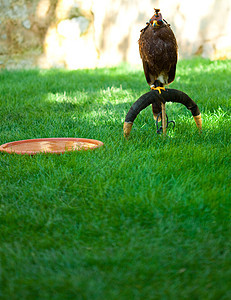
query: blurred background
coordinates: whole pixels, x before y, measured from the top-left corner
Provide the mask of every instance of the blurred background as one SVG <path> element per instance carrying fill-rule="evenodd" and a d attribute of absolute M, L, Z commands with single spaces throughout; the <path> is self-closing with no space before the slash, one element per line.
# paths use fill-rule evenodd
<path fill-rule="evenodd" d="M 154 13 L 154 8 L 160 8 L 164 19 L 170 23 L 178 41 L 179 49 L 179 59 L 188 58 L 196 55 L 214 60 L 231 58 L 231 0 L 174 0 L 162 0 L 156 1 L 144 0 L 21 0 L 0 0 L 0 68 L 28 68 L 37 66 L 42 68 L 59 67 L 70 69 L 91 68 L 116 65 L 123 62 L 127 62 L 136 65 L 141 64 L 137 42 L 141 30 Z"/>

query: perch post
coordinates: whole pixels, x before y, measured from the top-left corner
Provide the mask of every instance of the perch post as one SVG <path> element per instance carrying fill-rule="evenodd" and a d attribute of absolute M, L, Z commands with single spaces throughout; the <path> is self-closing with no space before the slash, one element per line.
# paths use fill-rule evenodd
<path fill-rule="evenodd" d="M 124 126 L 123 128 L 125 137 L 128 138 L 132 129 L 133 123 L 139 113 L 148 106 L 152 103 L 153 112 L 157 115 L 162 112 L 162 122 L 163 134 L 166 135 L 166 129 L 167 125 L 165 103 L 168 102 L 174 102 L 183 104 L 187 109 L 191 111 L 191 112 L 197 127 L 201 133 L 202 127 L 202 121 L 200 111 L 196 103 L 185 93 L 181 91 L 174 89 L 165 89 L 161 94 L 156 90 L 152 90 L 148 93 L 144 94 L 132 105 L 125 118 Z"/>
<path fill-rule="evenodd" d="M 166 126 L 167 128 L 166 119 L 166 110 L 165 103 L 161 103 L 162 115 L 162 123 L 163 135 L 166 135 Z"/>

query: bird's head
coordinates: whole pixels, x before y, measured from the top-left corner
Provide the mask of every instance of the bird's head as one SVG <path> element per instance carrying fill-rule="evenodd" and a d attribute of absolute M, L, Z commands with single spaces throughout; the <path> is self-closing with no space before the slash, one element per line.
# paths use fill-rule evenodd
<path fill-rule="evenodd" d="M 162 14 L 160 13 L 160 9 L 154 9 L 155 11 L 155 13 L 149 21 L 150 24 L 155 28 L 157 28 L 163 25 L 164 23 L 162 18 Z"/>

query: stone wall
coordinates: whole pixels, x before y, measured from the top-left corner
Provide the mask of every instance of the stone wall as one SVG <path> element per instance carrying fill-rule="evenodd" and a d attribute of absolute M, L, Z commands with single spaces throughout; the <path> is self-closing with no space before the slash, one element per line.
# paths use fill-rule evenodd
<path fill-rule="evenodd" d="M 214 59 L 220 59 L 231 58 L 231 0 L 197 0 L 191 1 L 187 0 L 183 1 L 177 0 L 173 1 L 165 0 L 161 0 L 161 7 L 164 12 L 166 9 L 166 17 L 171 20 L 180 48 L 180 52 L 183 57 L 186 57 L 197 54 L 202 55 L 202 57 Z"/>
<path fill-rule="evenodd" d="M 43 16 L 38 15 L 41 6 L 41 2 L 45 2 L 45 1 L 35 0 L 31 1 L 23 0 L 0 0 L 0 67 L 9 66 L 17 66 L 18 60 L 23 61 L 25 54 L 27 54 L 25 63 L 32 65 L 36 64 L 38 62 L 34 58 L 40 56 L 43 50 L 43 42 L 46 35 L 47 29 L 50 26 L 54 12 L 56 1 L 51 1 L 47 0 L 49 3 L 49 10 L 45 12 Z"/>
<path fill-rule="evenodd" d="M 69 69 L 84 68 L 90 68 L 98 66 L 114 65 L 124 61 L 134 64 L 141 64 L 137 43 L 140 31 L 152 15 L 154 6 L 161 9 L 163 17 L 170 23 L 178 41 L 180 58 L 195 55 L 199 55 L 213 59 L 231 58 L 231 0 L 193 0 L 161 0 L 157 1 L 147 0 L 23 0 L 0 0 L 0 67 L 30 67 L 34 66 L 47 67 L 65 67 Z"/>

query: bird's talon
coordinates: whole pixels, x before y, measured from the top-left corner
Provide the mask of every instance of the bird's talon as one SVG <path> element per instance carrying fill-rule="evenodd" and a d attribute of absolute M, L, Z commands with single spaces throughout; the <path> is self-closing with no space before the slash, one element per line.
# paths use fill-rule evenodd
<path fill-rule="evenodd" d="M 165 88 L 163 87 L 151 87 L 152 90 L 158 90 L 159 94 L 161 94 L 161 90 L 165 91 Z"/>

